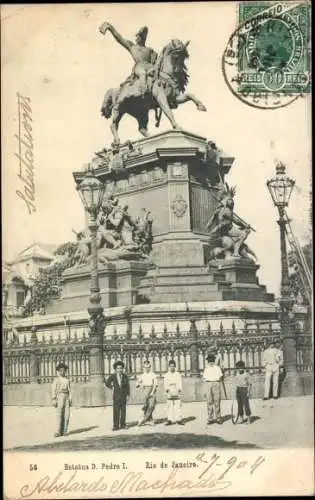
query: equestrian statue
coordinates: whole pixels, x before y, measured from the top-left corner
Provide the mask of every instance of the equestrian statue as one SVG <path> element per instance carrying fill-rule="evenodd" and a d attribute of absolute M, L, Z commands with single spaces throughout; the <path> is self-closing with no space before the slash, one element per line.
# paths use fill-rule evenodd
<path fill-rule="evenodd" d="M 148 131 L 149 111 L 155 110 L 156 126 L 158 127 L 160 123 L 162 112 L 166 115 L 174 129 L 181 130 L 174 117 L 172 110 L 184 103 L 190 101 L 194 102 L 198 110 L 206 112 L 206 107 L 193 95 L 185 92 L 189 77 L 185 61 L 189 56 L 187 49 L 189 42 L 185 43 L 177 39 L 171 40 L 163 49 L 159 55 L 151 48 L 146 46 L 146 40 L 149 28 L 143 27 L 136 33 L 135 42 L 125 39 L 109 22 L 105 22 L 100 26 L 99 30 L 104 36 L 108 30 L 117 42 L 130 53 L 134 61 L 134 65 L 131 75 L 117 88 L 112 88 L 108 90 L 104 98 L 101 110 L 102 115 L 107 119 L 112 118 L 111 129 L 114 139 L 114 146 L 120 143 L 118 132 L 120 120 L 126 113 L 134 117 L 138 122 L 139 131 L 145 138 L 149 135 Z"/>

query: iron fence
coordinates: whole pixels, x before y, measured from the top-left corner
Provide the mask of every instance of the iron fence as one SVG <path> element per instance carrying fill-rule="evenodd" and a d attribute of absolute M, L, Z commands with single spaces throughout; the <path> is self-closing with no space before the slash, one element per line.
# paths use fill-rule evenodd
<path fill-rule="evenodd" d="M 114 334 L 109 337 L 104 336 L 103 345 L 100 346 L 104 367 L 104 377 L 112 372 L 113 363 L 118 360 L 124 361 L 128 375 L 132 378 L 141 373 L 144 360 L 150 360 L 154 371 L 161 377 L 167 371 L 169 359 L 175 360 L 178 370 L 186 377 L 200 374 L 204 369 L 208 352 L 213 349 L 217 352 L 226 375 L 234 375 L 237 360 L 243 360 L 251 373 L 261 373 L 263 369 L 262 362 L 263 351 L 271 340 L 283 340 L 280 331 L 274 329 L 270 326 L 262 329 L 258 324 L 250 328 L 246 327 L 240 330 L 235 329 L 225 330 L 221 327 L 217 330 L 206 329 L 198 331 L 193 322 L 190 330 L 182 331 L 178 328 L 169 332 L 166 326 L 163 332 L 156 334 L 153 326 L 149 334 L 143 335 L 141 324 L 137 333 Z M 49 340 L 41 339 L 33 331 L 30 342 L 26 342 L 26 335 L 22 342 L 16 337 L 4 343 L 3 354 L 3 375 L 4 384 L 40 383 L 50 383 L 55 376 L 57 364 L 62 361 L 68 364 L 70 380 L 83 383 L 89 381 L 90 349 L 88 336 L 84 334 L 82 338 L 54 339 L 51 334 Z M 296 335 L 296 362 L 298 371 L 313 371 L 312 338 L 308 332 L 298 331 Z"/>

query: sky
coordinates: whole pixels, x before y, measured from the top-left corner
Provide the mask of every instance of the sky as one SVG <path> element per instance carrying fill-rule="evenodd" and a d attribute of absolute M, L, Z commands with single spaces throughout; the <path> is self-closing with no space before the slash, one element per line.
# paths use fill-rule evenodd
<path fill-rule="evenodd" d="M 246 240 L 258 256 L 260 267 L 258 274 L 261 283 L 266 285 L 269 292 L 278 293 L 280 278 L 280 255 L 277 213 L 266 187 L 266 180 L 275 174 L 275 157 L 287 164 L 287 174 L 297 181 L 288 212 L 301 243 L 305 242 L 309 234 L 309 214 L 311 175 L 311 146 L 310 97 L 301 98 L 283 109 L 263 110 L 248 106 L 233 95 L 224 80 L 221 69 L 221 58 L 229 38 L 237 25 L 237 4 L 233 2 L 142 4 L 10 5 L 1 7 L 2 31 L 2 200 L 3 257 L 7 260 L 34 241 L 57 244 L 73 239 L 72 228 L 78 230 L 84 226 L 84 213 L 82 204 L 76 191 L 72 174 L 90 160 L 94 152 L 110 145 L 112 141 L 108 121 L 101 117 L 100 108 L 104 94 L 109 88 L 118 86 L 130 73 L 133 63 L 129 54 L 115 42 L 110 33 L 103 36 L 98 29 L 104 20 L 110 22 L 128 39 L 133 39 L 138 28 L 146 24 L 149 29 L 147 44 L 158 52 L 173 38 L 190 40 L 188 66 L 190 77 L 188 90 L 196 95 L 207 107 L 207 113 L 198 112 L 192 103 L 187 103 L 175 111 L 177 121 L 184 129 L 212 140 L 230 156 L 236 157 L 226 182 L 236 187 L 235 211 L 256 229 Z M 31 99 L 34 151 L 35 213 L 29 214 L 23 201 L 15 193 L 23 186 L 18 176 L 17 141 L 18 119 L 17 92 Z M 132 118 L 126 117 L 121 121 L 120 133 L 122 141 L 139 139 L 136 123 Z M 159 132 L 170 129 L 167 119 L 163 117 Z M 153 119 L 149 129 L 151 134 L 156 133 Z"/>

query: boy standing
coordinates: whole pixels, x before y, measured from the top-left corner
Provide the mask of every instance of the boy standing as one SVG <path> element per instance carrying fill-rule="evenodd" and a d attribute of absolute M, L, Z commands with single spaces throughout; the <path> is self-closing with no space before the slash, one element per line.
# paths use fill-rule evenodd
<path fill-rule="evenodd" d="M 130 394 L 130 389 L 129 380 L 127 376 L 123 371 L 124 367 L 124 363 L 121 361 L 116 361 L 113 366 L 115 373 L 111 375 L 105 380 L 105 384 L 108 388 L 113 390 L 113 431 L 126 428 L 126 404 Z"/>
<path fill-rule="evenodd" d="M 68 366 L 63 363 L 59 363 L 56 368 L 57 376 L 54 380 L 52 384 L 52 395 L 53 405 L 57 410 L 57 424 L 56 431 L 53 437 L 59 437 L 67 434 L 70 415 L 70 407 L 72 404 L 72 397 L 70 387 L 70 383 L 69 379 L 65 376 Z"/>
<path fill-rule="evenodd" d="M 215 422 L 215 420 L 218 424 L 222 424 L 221 411 L 220 404 L 221 406 L 221 382 L 223 375 L 221 368 L 215 363 L 216 359 L 215 354 L 209 354 L 207 357 L 207 361 L 208 363 L 205 369 L 203 374 L 203 378 L 207 385 L 207 401 L 208 419 L 207 424 L 211 424 Z M 216 420 L 214 418 L 215 415 Z"/>
<path fill-rule="evenodd" d="M 142 388 L 144 391 L 144 395 L 145 399 L 143 409 L 143 416 L 140 420 L 138 426 L 145 425 L 146 422 L 150 422 L 153 426 L 154 423 L 153 414 L 156 404 L 156 392 L 158 383 L 157 382 L 157 378 L 155 374 L 151 369 L 151 365 L 148 360 L 143 363 L 144 372 L 139 376 L 137 383 L 136 388 Z"/>
<path fill-rule="evenodd" d="M 180 408 L 182 392 L 182 379 L 180 373 L 176 371 L 176 365 L 175 361 L 171 360 L 169 362 L 169 370 L 166 374 L 164 378 L 164 386 L 167 396 L 168 415 L 168 419 L 165 425 L 171 425 L 175 423 L 182 425 L 184 424 L 181 420 Z"/>
<path fill-rule="evenodd" d="M 245 422 L 244 417 L 244 410 L 245 408 L 245 413 L 248 418 L 248 422 L 252 423 L 250 406 L 249 403 L 249 393 L 251 385 L 250 377 L 249 373 L 245 369 L 245 363 L 241 360 L 236 363 L 237 372 L 236 379 L 236 397 L 238 405 L 238 413 L 241 420 L 240 424 Z"/>

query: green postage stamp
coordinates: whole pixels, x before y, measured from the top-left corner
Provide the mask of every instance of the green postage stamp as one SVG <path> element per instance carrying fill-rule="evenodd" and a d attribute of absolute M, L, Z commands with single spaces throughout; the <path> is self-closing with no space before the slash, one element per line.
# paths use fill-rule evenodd
<path fill-rule="evenodd" d="M 238 93 L 243 94 L 250 92 L 277 92 L 283 95 L 309 93 L 311 88 L 310 77 L 310 4 L 298 2 L 274 2 L 252 1 L 250 2 L 241 2 L 239 6 L 238 58 Z"/>

